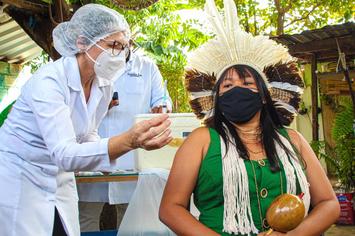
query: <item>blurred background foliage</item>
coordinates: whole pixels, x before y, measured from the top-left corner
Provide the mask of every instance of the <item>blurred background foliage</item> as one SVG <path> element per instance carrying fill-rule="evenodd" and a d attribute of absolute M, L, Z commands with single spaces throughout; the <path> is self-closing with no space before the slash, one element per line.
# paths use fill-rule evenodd
<path fill-rule="evenodd" d="M 326 161 L 329 173 L 340 181 L 339 190 L 347 192 L 355 191 L 355 137 L 353 125 L 353 108 L 351 99 L 347 96 L 338 96 L 340 97 L 333 96 L 332 99 L 337 100 L 335 112 L 336 115 L 331 129 L 332 137 L 334 141 L 334 146 L 324 141 L 317 141 L 312 143 L 311 145 L 313 149 L 318 155 L 318 156 Z"/>
<path fill-rule="evenodd" d="M 89 3 L 97 3 L 105 5 L 116 10 L 124 15 L 130 25 L 135 42 L 149 54 L 156 62 L 160 69 L 163 76 L 168 82 L 168 88 L 174 104 L 174 112 L 191 112 L 183 83 L 184 68 L 186 64 L 187 53 L 205 42 L 210 36 L 201 30 L 200 22 L 194 16 L 187 20 L 181 18 L 180 12 L 186 10 L 199 10 L 203 8 L 206 0 L 161 0 L 151 4 L 157 0 L 65 0 L 76 9 L 81 5 Z M 354 20 L 354 0 L 235 0 L 241 24 L 245 30 L 254 34 L 278 35 L 286 33 L 298 33 L 308 29 L 320 28 L 328 24 L 334 24 Z M 121 5 L 131 6 L 139 4 L 143 6 L 151 5 L 140 10 L 128 10 Z M 45 63 L 46 59 L 36 59 L 35 70 L 41 62 Z M 215 0 L 218 7 L 223 7 L 223 0 Z M 192 11 L 190 14 L 197 14 Z M 48 2 L 51 0 L 42 0 Z"/>

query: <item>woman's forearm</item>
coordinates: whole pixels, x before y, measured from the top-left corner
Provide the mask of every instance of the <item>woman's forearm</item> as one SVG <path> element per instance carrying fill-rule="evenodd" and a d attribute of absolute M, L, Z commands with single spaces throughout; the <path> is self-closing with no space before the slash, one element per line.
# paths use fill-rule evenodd
<path fill-rule="evenodd" d="M 218 236 L 219 234 L 212 230 L 207 227 L 201 223 L 193 216 L 183 206 L 175 205 L 171 205 L 169 206 L 165 206 L 164 209 L 160 209 L 159 216 L 160 220 L 165 224 L 179 236 L 202 236 L 200 235 L 209 236 Z"/>
<path fill-rule="evenodd" d="M 300 235 L 305 236 L 318 236 L 322 233 L 326 231 L 326 229 L 330 227 L 338 218 L 340 213 L 340 209 L 339 204 L 337 200 L 329 200 L 318 203 L 316 206 L 297 228 L 289 232 L 287 235 L 294 236 Z"/>
<path fill-rule="evenodd" d="M 110 160 L 114 160 L 126 153 L 132 150 L 133 150 L 130 140 L 131 140 L 130 136 L 128 132 L 125 132 L 120 135 L 116 136 L 110 138 L 108 142 L 108 152 L 110 159 Z"/>

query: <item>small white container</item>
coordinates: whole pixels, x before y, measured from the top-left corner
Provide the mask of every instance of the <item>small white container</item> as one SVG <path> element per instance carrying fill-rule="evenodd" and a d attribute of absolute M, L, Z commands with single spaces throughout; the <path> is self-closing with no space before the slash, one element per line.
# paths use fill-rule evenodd
<path fill-rule="evenodd" d="M 196 117 L 193 113 L 169 113 L 169 118 L 172 122 L 170 128 L 172 132 L 173 141 L 164 147 L 160 149 L 151 151 L 147 151 L 143 149 L 137 149 L 134 151 L 135 161 L 135 168 L 139 171 L 152 168 L 157 168 L 170 169 L 176 152 L 179 147 L 190 132 L 199 127 L 200 127 L 201 123 Z M 135 117 L 135 123 L 141 121 L 150 119 L 160 114 L 140 114 Z"/>

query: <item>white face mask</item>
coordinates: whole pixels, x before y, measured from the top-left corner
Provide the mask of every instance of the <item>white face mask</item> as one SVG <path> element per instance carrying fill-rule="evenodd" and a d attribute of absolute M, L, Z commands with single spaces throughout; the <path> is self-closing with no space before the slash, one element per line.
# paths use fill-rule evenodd
<path fill-rule="evenodd" d="M 86 52 L 85 52 L 88 57 L 95 63 L 94 68 L 95 73 L 98 78 L 101 78 L 110 80 L 114 79 L 119 76 L 123 73 L 126 67 L 126 56 L 123 50 L 120 54 L 115 56 L 111 54 L 111 53 L 100 46 L 96 44 L 96 46 L 103 50 L 95 60 Z"/>

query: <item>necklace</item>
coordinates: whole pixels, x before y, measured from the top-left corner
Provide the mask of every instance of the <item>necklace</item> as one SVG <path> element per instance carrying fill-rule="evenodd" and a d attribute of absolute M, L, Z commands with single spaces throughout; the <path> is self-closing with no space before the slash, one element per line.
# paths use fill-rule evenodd
<path fill-rule="evenodd" d="M 253 154 L 259 154 L 263 152 L 265 150 L 261 149 L 260 151 L 252 151 L 250 148 L 246 147 L 247 151 Z"/>
<path fill-rule="evenodd" d="M 261 142 L 261 132 L 251 133 L 243 133 L 238 131 L 238 134 L 240 138 L 243 142 L 250 142 L 250 141 L 254 143 L 258 143 Z"/>
<path fill-rule="evenodd" d="M 261 139 L 261 133 L 249 134 L 238 133 L 241 138 L 246 139 Z"/>
<path fill-rule="evenodd" d="M 248 130 L 246 129 L 244 130 L 240 128 L 236 127 L 236 128 L 238 131 L 238 132 L 246 134 L 260 134 L 261 132 L 261 127 L 258 127 L 254 129 L 250 129 Z"/>
<path fill-rule="evenodd" d="M 260 142 L 258 143 L 250 143 L 242 141 L 243 142 L 245 147 L 249 153 L 255 154 L 259 154 L 264 152 L 264 149 L 262 144 L 261 147 L 259 145 L 255 145 L 255 147 L 253 148 L 247 147 L 249 146 L 244 144 L 260 144 Z M 256 148 L 259 151 L 255 151 Z"/>
<path fill-rule="evenodd" d="M 244 140 L 241 141 L 245 144 L 259 144 L 260 142 L 260 140 L 254 140 L 253 142 L 249 142 Z"/>
<path fill-rule="evenodd" d="M 252 138 L 247 138 L 240 136 L 240 139 L 242 143 L 247 144 L 259 144 L 261 143 L 261 139 L 260 137 Z"/>
<path fill-rule="evenodd" d="M 249 137 L 247 136 L 251 137 L 249 136 L 253 137 L 257 137 L 261 135 L 261 132 L 253 133 L 245 133 L 239 132 L 237 133 L 241 135 L 239 136 L 242 136 Z"/>
<path fill-rule="evenodd" d="M 246 141 L 255 141 L 260 142 L 261 140 L 260 134 L 259 136 L 247 136 L 241 135 L 239 136 L 241 140 Z"/>
<path fill-rule="evenodd" d="M 267 230 L 269 227 L 267 224 L 266 219 L 263 220 L 261 205 L 259 195 L 259 189 L 256 177 L 256 173 L 253 161 L 251 160 L 249 160 L 251 164 L 254 178 L 254 180 L 256 191 L 258 206 L 260 221 L 263 230 Z M 281 170 L 279 172 L 280 184 L 281 196 L 283 193 L 283 183 L 281 174 Z M 260 163 L 259 160 L 258 162 Z M 266 164 L 262 165 L 263 166 Z"/>

